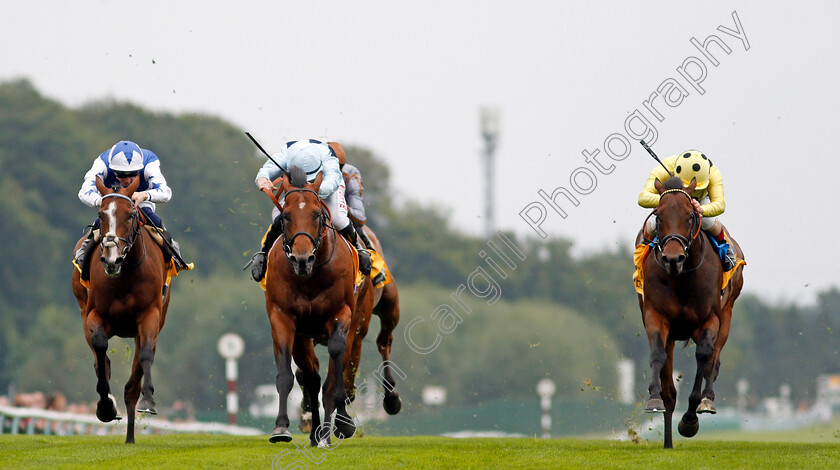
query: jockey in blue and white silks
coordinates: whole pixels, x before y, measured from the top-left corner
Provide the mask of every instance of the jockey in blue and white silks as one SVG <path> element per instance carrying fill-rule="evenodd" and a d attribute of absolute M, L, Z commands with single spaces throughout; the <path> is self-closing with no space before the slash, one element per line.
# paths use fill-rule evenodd
<path fill-rule="evenodd" d="M 165 229 L 161 219 L 155 212 L 155 203 L 165 203 L 171 199 L 173 193 L 161 171 L 159 158 L 152 151 L 140 148 L 136 143 L 129 141 L 120 141 L 97 157 L 84 177 L 84 181 L 78 194 L 79 199 L 88 207 L 100 207 L 102 196 L 96 186 L 96 178 L 100 178 L 106 186 L 112 188 L 129 186 L 137 178 L 141 178 L 138 187 L 132 196 L 133 201 L 151 223 L 162 230 L 164 237 L 177 252 L 176 265 L 182 261 L 178 244 Z M 76 254 L 76 262 L 81 268 L 87 261 L 87 256 L 95 243 L 92 239 L 93 233 L 99 226 L 100 221 L 97 217 L 87 238 Z M 172 255 L 164 249 L 166 255 Z"/>
<path fill-rule="evenodd" d="M 330 146 L 314 139 L 288 142 L 280 152 L 269 158 L 256 175 L 255 182 L 258 188 L 270 191 L 274 189 L 272 181 L 286 173 L 293 166 L 299 167 L 306 173 L 308 182 L 314 181 L 319 174 L 324 174 L 319 189 L 319 196 L 329 208 L 332 226 L 342 235 L 352 242 L 359 252 L 360 268 L 364 274 L 368 274 L 370 267 L 369 253 L 359 244 L 356 232 L 348 217 L 344 194 L 345 186 L 338 159 Z M 266 234 L 261 250 L 253 256 L 252 277 L 259 282 L 265 275 L 267 253 L 282 232 L 282 222 L 279 217 L 280 211 L 275 207 L 272 213 L 273 222 Z"/>

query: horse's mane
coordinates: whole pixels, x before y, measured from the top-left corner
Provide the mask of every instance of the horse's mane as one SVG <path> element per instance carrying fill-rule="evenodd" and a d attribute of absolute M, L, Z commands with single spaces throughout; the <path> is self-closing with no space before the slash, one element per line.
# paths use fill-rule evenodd
<path fill-rule="evenodd" d="M 677 176 L 671 176 L 664 184 L 665 190 L 678 189 L 685 189 L 684 184 L 681 178 Z"/>
<path fill-rule="evenodd" d="M 289 170 L 289 181 L 292 186 L 298 188 L 303 188 L 307 181 L 306 174 L 303 169 L 297 166 L 292 166 Z"/>

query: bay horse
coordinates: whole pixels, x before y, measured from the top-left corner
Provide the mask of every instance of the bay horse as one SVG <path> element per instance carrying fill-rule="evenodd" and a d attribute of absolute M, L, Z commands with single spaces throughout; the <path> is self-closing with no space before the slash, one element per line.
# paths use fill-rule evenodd
<path fill-rule="evenodd" d="M 336 411 L 334 435 L 338 438 L 352 437 L 357 427 L 346 411 L 347 395 L 344 385 L 351 368 L 349 362 L 351 349 L 360 318 L 356 315 L 355 272 L 352 249 L 329 223 L 329 212 L 317 193 L 324 175 L 320 173 L 312 183 L 307 183 L 305 173 L 299 167 L 293 167 L 281 178 L 278 193 L 285 193 L 283 205 L 269 192 L 279 210 L 282 223 L 282 238 L 269 250 L 266 277 L 266 308 L 270 323 L 277 374 L 276 385 L 280 401 L 275 427 L 269 438 L 271 443 L 291 441 L 287 403 L 295 378 L 291 369 L 292 357 L 300 369 L 300 377 L 314 410 L 310 437 L 311 445 L 316 446 L 329 439 L 329 433 L 324 434 L 317 409 L 320 378 L 313 343 L 327 345 L 330 358 L 328 374 L 323 387 L 324 424 L 330 424 L 332 412 Z"/>
<path fill-rule="evenodd" d="M 82 285 L 79 270 L 73 269 L 72 288 L 80 308 L 85 337 L 94 355 L 94 367 L 97 379 L 96 389 L 99 395 L 96 411 L 97 418 L 104 423 L 120 418 L 116 401 L 110 390 L 110 361 L 107 355 L 108 341 L 112 337 L 134 338 L 135 347 L 130 376 L 125 386 L 124 398 L 128 420 L 126 444 L 134 443 L 135 410 L 156 415 L 156 407 L 153 397 L 154 389 L 151 372 L 158 336 L 164 324 L 171 293 L 162 294 L 165 280 L 164 256 L 159 246 L 142 226 L 140 213 L 131 198 L 141 181 L 137 177 L 128 187 L 117 190 L 108 189 L 99 177 L 95 185 L 102 196 L 99 211 L 101 226 L 100 257 L 91 256 L 89 290 Z M 84 237 L 75 244 L 77 250 Z M 137 404 L 142 391 L 142 400 Z"/>
<path fill-rule="evenodd" d="M 393 340 L 393 332 L 399 322 L 400 316 L 399 296 L 396 282 L 390 272 L 391 282 L 375 289 L 367 286 L 367 279 L 358 297 L 356 307 L 358 321 L 353 323 L 356 325 L 350 356 L 349 367 L 345 372 L 345 390 L 351 402 L 355 399 L 355 379 L 358 373 L 362 349 L 362 343 L 367 334 L 372 313 L 380 318 L 380 329 L 376 339 L 377 347 L 382 358 L 382 362 L 375 376 L 381 382 L 384 390 L 383 409 L 391 416 L 399 413 L 402 403 L 397 391 L 393 372 L 394 366 L 390 360 L 390 353 Z M 312 423 L 312 405 L 302 376 L 302 372 L 299 368 L 295 376 L 304 393 L 301 404 L 302 413 L 299 428 L 301 432 L 310 432 Z M 366 226 L 362 226 L 374 246 L 370 247 L 383 256 L 381 243 L 373 230 Z M 372 296 L 365 293 L 370 289 L 374 290 Z M 318 362 L 316 357 L 315 363 L 317 368 Z"/>
<path fill-rule="evenodd" d="M 664 448 L 672 448 L 672 417 L 676 402 L 676 388 L 673 381 L 673 352 L 676 341 L 693 341 L 696 345 L 697 368 L 687 410 L 678 426 L 679 433 L 686 437 L 694 437 L 699 429 L 698 413 L 716 413 L 714 383 L 720 370 L 720 355 L 729 335 L 733 305 L 743 286 L 743 265 L 739 265 L 726 288 L 721 290 L 723 271 L 720 257 L 705 234 L 701 234 L 700 215 L 691 201 L 696 185 L 696 178 L 686 187 L 679 177 L 672 177 L 663 184 L 658 179 L 654 184 L 661 197 L 659 205 L 650 215 L 657 217 L 656 241 L 644 265 L 644 295 L 639 295 L 639 302 L 650 349 L 650 365 L 652 369 L 652 380 L 649 386 L 650 396 L 645 406 L 646 413 L 664 413 Z M 737 242 L 730 237 L 732 247 L 739 259 L 744 259 L 744 254 Z M 643 229 L 637 238 L 638 245 L 644 237 Z"/>

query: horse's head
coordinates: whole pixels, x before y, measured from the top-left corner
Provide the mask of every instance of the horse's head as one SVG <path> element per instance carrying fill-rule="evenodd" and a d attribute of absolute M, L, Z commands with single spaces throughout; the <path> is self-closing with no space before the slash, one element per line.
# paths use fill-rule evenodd
<path fill-rule="evenodd" d="M 697 184 L 696 179 L 692 179 L 691 183 L 686 187 L 681 179 L 675 176 L 670 178 L 663 184 L 657 179 L 654 186 L 660 194 L 660 203 L 653 213 L 657 220 L 657 227 L 656 232 L 657 242 L 655 255 L 661 257 L 656 261 L 669 273 L 673 275 L 681 273 L 692 243 L 698 235 L 700 230 L 700 223 L 699 216 L 692 202 L 692 196 Z"/>
<path fill-rule="evenodd" d="M 101 179 L 97 177 L 96 186 L 102 196 L 99 211 L 99 216 L 101 223 L 100 230 L 102 234 L 100 247 L 101 259 L 106 275 L 110 277 L 116 277 L 120 274 L 123 262 L 130 251 L 139 232 L 140 225 L 138 219 L 139 215 L 131 197 L 139 185 L 140 179 L 136 178 L 128 187 L 114 190 L 105 186 Z"/>
<path fill-rule="evenodd" d="M 298 167 L 292 167 L 287 175 L 284 175 L 280 186 L 285 195 L 283 207 L 281 214 L 283 225 L 283 249 L 294 271 L 298 276 L 306 278 L 311 275 L 317 253 L 328 225 L 327 215 L 318 193 L 324 175 L 319 174 L 312 183 L 307 183 L 305 171 Z"/>

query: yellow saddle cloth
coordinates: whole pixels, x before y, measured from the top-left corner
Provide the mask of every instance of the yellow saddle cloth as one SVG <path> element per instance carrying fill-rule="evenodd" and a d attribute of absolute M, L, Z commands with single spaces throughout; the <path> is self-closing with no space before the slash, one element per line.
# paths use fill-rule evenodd
<path fill-rule="evenodd" d="M 651 249 L 650 245 L 646 243 L 637 245 L 634 251 L 634 260 L 635 270 L 632 277 L 633 279 L 635 289 L 638 294 L 643 295 L 644 277 L 643 267 L 646 259 Z M 725 289 L 738 267 L 742 265 L 746 265 L 746 261 L 742 259 L 738 259 L 736 265 L 730 270 L 723 273 L 721 284 L 721 290 Z M 728 235 L 727 237 L 727 242 L 729 242 Z"/>

